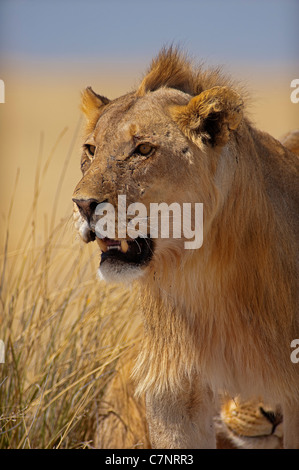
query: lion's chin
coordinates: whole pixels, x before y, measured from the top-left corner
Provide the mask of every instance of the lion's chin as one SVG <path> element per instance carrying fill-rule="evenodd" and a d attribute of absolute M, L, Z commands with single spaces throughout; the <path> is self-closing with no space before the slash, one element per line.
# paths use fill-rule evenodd
<path fill-rule="evenodd" d="M 108 282 L 129 284 L 139 278 L 143 276 L 145 272 L 145 266 L 130 264 L 120 261 L 108 259 L 100 264 L 98 271 L 98 275 L 101 280 Z"/>
<path fill-rule="evenodd" d="M 107 282 L 114 282 L 129 283 L 141 277 L 144 273 L 153 256 L 154 244 L 150 238 L 143 238 L 137 237 L 136 239 L 124 240 L 119 240 L 106 238 L 102 239 L 96 239 L 102 251 L 100 264 L 98 273 L 101 280 L 105 280 Z"/>

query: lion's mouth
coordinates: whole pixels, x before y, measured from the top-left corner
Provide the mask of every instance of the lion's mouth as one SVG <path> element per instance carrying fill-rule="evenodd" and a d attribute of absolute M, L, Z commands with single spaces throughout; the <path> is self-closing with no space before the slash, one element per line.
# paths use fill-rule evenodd
<path fill-rule="evenodd" d="M 120 262 L 136 265 L 147 265 L 152 258 L 154 246 L 153 241 L 149 238 L 138 237 L 134 239 L 124 239 L 120 240 L 105 238 L 101 239 L 96 236 L 96 240 L 101 250 L 101 265 L 107 260 L 114 261 L 122 261 Z"/>

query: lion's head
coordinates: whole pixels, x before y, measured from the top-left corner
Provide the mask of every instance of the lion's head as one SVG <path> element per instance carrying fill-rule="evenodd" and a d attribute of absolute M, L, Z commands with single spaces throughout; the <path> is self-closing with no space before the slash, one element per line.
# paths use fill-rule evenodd
<path fill-rule="evenodd" d="M 188 61 L 176 49 L 163 50 L 153 62 L 137 91 L 129 93 L 112 101 L 95 93 L 89 86 L 82 95 L 82 109 L 87 119 L 86 133 L 81 160 L 82 178 L 75 189 L 73 197 L 78 230 L 85 242 L 97 240 L 101 250 L 100 275 L 107 280 L 131 280 L 145 273 L 148 268 L 155 272 L 157 262 L 161 267 L 162 257 L 181 259 L 188 256 L 192 250 L 185 249 L 186 232 L 174 233 L 175 227 L 170 227 L 169 237 L 162 237 L 160 232 L 156 232 L 156 237 L 152 236 L 152 225 L 151 204 L 166 203 L 169 208 L 177 208 L 171 204 L 179 204 L 180 209 L 201 202 L 204 208 L 204 237 L 208 232 L 212 221 L 232 180 L 239 159 L 235 144 L 237 129 L 243 118 L 243 102 L 238 92 L 233 89 L 218 71 L 193 71 Z M 125 196 L 126 208 L 135 203 L 142 204 L 147 213 L 139 215 L 139 221 L 143 228 L 136 237 L 129 236 L 124 227 L 133 217 L 134 213 L 128 214 L 126 221 L 118 215 L 119 196 Z M 110 204 L 115 208 L 115 219 L 117 231 L 111 237 L 103 236 L 97 226 L 99 216 L 96 209 L 100 203 L 103 210 Z M 190 231 L 196 239 L 196 212 L 190 211 Z M 226 172 L 222 171 L 225 160 Z"/>

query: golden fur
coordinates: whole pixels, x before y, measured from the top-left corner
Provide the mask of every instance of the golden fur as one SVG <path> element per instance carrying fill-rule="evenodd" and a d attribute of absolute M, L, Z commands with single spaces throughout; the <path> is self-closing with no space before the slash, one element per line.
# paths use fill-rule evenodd
<path fill-rule="evenodd" d="M 281 404 L 284 416 L 284 446 L 299 447 L 299 367 L 290 360 L 290 342 L 299 335 L 298 298 L 298 215 L 299 199 L 298 186 L 299 166 L 297 156 L 272 137 L 254 128 L 244 113 L 244 95 L 216 70 L 193 69 L 186 58 L 172 49 L 162 51 L 152 64 L 138 90 L 110 102 L 88 88 L 83 96 L 83 109 L 87 116 L 86 142 L 97 149 L 93 157 L 83 152 L 81 164 L 83 177 L 74 191 L 74 200 L 82 202 L 107 200 L 117 206 L 117 194 L 126 194 L 128 202 L 141 202 L 148 207 L 151 201 L 180 202 L 202 202 L 204 206 L 204 244 L 199 250 L 183 250 L 183 239 L 156 239 L 154 254 L 139 280 L 144 329 L 143 339 L 134 374 L 138 384 L 138 393 L 145 395 L 151 442 L 153 446 L 172 448 L 215 447 L 213 420 L 216 396 L 220 391 L 246 399 L 262 395 L 266 401 Z M 145 158 L 132 152 L 136 142 L 149 142 L 155 150 L 151 157 Z M 83 217 L 80 223 L 86 225 L 80 232 L 86 242 L 92 239 Z"/>
<path fill-rule="evenodd" d="M 131 333 L 135 335 L 136 343 L 134 347 L 125 352 L 117 364 L 116 372 L 106 390 L 102 400 L 98 418 L 98 424 L 94 439 L 94 445 L 98 448 L 106 449 L 151 448 L 147 427 L 144 397 L 135 397 L 135 386 L 131 376 L 132 369 L 136 360 L 140 339 L 140 329 Z M 219 412 L 215 413 L 214 420 L 215 424 L 217 448 L 259 448 L 282 448 L 282 418 L 280 408 L 266 405 L 259 400 L 242 401 L 237 397 L 233 399 L 223 398 Z"/>

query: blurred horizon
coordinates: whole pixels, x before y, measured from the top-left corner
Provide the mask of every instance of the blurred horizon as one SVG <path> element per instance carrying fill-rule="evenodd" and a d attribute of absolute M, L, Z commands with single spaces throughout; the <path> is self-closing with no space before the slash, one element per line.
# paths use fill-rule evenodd
<path fill-rule="evenodd" d="M 83 57 L 89 59 L 99 57 L 115 61 L 125 56 L 140 60 L 141 57 L 151 57 L 164 44 L 179 43 L 193 55 L 218 62 L 224 60 L 239 61 L 245 58 L 250 62 L 264 61 L 271 62 L 286 60 L 291 62 L 298 59 L 297 44 L 297 24 L 299 9 L 298 0 L 229 0 L 225 2 L 221 0 L 154 0 L 149 4 L 138 0 L 85 0 L 53 0 L 49 2 L 34 0 L 1 0 L 0 55 L 31 57 L 45 57 L 71 61 Z"/>

